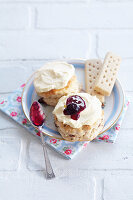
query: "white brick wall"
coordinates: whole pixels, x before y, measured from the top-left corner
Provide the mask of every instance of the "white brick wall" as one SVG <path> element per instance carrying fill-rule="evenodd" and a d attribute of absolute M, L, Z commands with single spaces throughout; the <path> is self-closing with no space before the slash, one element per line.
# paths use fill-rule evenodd
<path fill-rule="evenodd" d="M 37 32 L 33 32 L 29 31 L 31 32 L 15 32 L 9 33 L 1 32 L 0 35 L 0 53 L 1 51 L 0 58 L 1 60 L 12 59 L 35 59 L 66 58 L 64 57 L 73 58 L 84 58 L 88 56 L 90 47 L 88 46 L 90 45 L 89 34 L 88 32 L 84 31 L 82 33 L 79 31 L 51 31 Z M 76 51 L 74 50 L 77 49 Z"/>
<path fill-rule="evenodd" d="M 20 151 L 20 140 L 19 140 L 16 138 L 12 138 L 1 136 L 4 135 L 5 131 L 4 130 L 0 130 L 0 156 L 1 162 L 0 167 L 0 171 L 4 171 L 9 170 L 7 171 L 14 170 L 12 171 L 17 170 L 18 166 L 19 157 Z"/>
<path fill-rule="evenodd" d="M 100 31 L 98 34 L 98 53 L 99 57 L 104 57 L 105 53 L 110 50 L 111 51 L 116 52 L 116 53 L 121 55 L 123 59 L 124 58 L 132 58 L 133 56 L 132 52 L 133 50 L 133 31 L 131 30 L 121 30 L 117 31 L 111 30 L 113 31 L 107 30 L 109 31 Z"/>
<path fill-rule="evenodd" d="M 38 11 L 36 12 L 37 18 L 37 27 L 41 29 L 51 28 L 49 29 L 58 28 L 63 28 L 80 29 L 84 29 L 93 28 L 98 29 L 102 28 L 104 29 L 108 29 L 115 28 L 113 29 L 126 28 L 133 28 L 132 17 L 133 4 L 125 3 L 121 4 L 117 3 L 108 4 L 102 3 L 95 2 L 97 3 L 95 3 L 91 2 L 93 3 L 83 4 L 78 3 L 75 5 L 74 3 L 70 4 L 47 4 L 43 6 L 37 6 L 36 10 Z"/>
<path fill-rule="evenodd" d="M 0 29 L 3 30 L 15 30 L 13 29 L 21 30 L 27 28 L 29 21 L 29 10 L 27 6 L 19 5 L 1 5 L 0 8 Z"/>
<path fill-rule="evenodd" d="M 133 177 L 131 176 L 107 176 L 104 181 L 104 199 L 107 200 L 113 200 L 111 199 L 115 200 L 120 199 L 124 200 L 125 199 L 132 200 L 133 198 L 132 187 L 133 181 Z"/>
<path fill-rule="evenodd" d="M 93 188 L 93 181 L 90 176 L 88 172 L 82 172 L 81 170 L 74 172 L 76 171 L 70 170 L 72 171 L 67 171 L 60 176 L 60 178 L 55 179 L 51 181 L 46 181 L 43 177 L 43 172 L 38 172 L 39 176 L 36 176 L 36 173 L 27 173 L 29 174 L 22 173 L 18 174 L 20 175 L 13 173 L 8 175 L 8 177 L 3 176 L 0 180 L 1 196 L 4 198 L 1 200 L 8 200 L 12 199 L 27 200 L 30 198 L 35 200 L 54 199 L 62 200 L 62 198 L 67 198 L 65 199 L 73 200 L 73 197 L 76 197 L 77 200 L 81 200 L 80 199 L 82 193 L 82 198 L 85 199 L 89 198 L 90 200 L 94 199 L 93 196 L 94 193 Z M 10 188 L 9 193 L 5 192 L 5 188 Z M 88 181 L 87 185 L 86 183 L 86 178 Z M 76 181 L 78 184 L 75 185 Z M 63 191 L 65 191 L 64 195 Z"/>
<path fill-rule="evenodd" d="M 122 83 L 124 89 L 133 103 L 133 19 L 133 2 L 130 0 L 35 0 L 0 0 L 0 96 L 6 96 L 15 89 L 22 83 L 26 81 L 30 74 L 50 59 L 73 58 L 94 58 L 98 57 L 103 59 L 107 51 L 113 51 L 122 56 L 121 69 L 118 76 Z M 133 137 L 133 105 L 131 104 L 127 112 L 119 135 L 117 141 L 114 145 L 105 143 L 98 143 L 92 142 L 74 159 L 70 161 L 65 160 L 55 152 L 48 148 L 48 151 L 52 164 L 57 176 L 55 180 L 48 182 L 43 178 L 44 163 L 42 149 L 39 141 L 25 130 L 17 125 L 5 116 L 4 114 L 0 113 L 0 200 L 7 200 L 11 199 L 16 200 L 61 199 L 67 199 L 112 200 L 133 200 L 132 184 L 133 180 L 133 155 L 132 151 Z"/>
<path fill-rule="evenodd" d="M 0 94 L 1 93 L 5 93 L 10 92 L 16 89 L 16 87 L 18 87 L 23 83 L 25 83 L 28 78 L 31 74 L 32 72 L 32 68 L 30 67 L 27 67 L 29 68 L 17 66 L 7 67 L 4 66 L 0 68 L 1 80 Z M 8 79 L 7 81 L 6 77 L 9 77 L 10 82 L 8 83 L 7 84 Z M 22 75 L 23 73 L 23 77 Z M 14 81 L 15 80 L 17 81 Z"/>

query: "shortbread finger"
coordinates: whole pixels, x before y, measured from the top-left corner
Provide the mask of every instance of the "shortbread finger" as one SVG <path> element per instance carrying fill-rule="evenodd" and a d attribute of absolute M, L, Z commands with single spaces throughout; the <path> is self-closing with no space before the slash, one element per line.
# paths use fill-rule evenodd
<path fill-rule="evenodd" d="M 103 95 L 108 96 L 110 96 L 111 93 L 116 80 L 117 74 L 118 71 L 120 66 L 121 60 L 121 58 L 110 52 L 105 56 L 105 57 L 104 61 L 103 66 L 99 75 L 99 76 L 96 81 L 94 89 L 95 90 Z"/>
<path fill-rule="evenodd" d="M 90 59 L 92 60 L 87 60 L 85 64 L 85 78 L 86 88 L 86 92 L 94 96 L 98 96 L 97 97 L 103 104 L 104 102 L 104 96 L 100 94 L 95 91 L 94 90 L 95 83 L 100 71 L 102 67 L 102 63 L 101 60 L 97 59 Z"/>

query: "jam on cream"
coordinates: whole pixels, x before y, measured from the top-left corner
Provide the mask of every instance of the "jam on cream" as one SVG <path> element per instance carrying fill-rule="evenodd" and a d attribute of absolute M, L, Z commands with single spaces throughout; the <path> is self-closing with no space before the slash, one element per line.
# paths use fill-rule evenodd
<path fill-rule="evenodd" d="M 72 96 L 72 94 L 70 94 L 66 96 L 61 97 L 55 108 L 53 112 L 53 114 L 57 117 L 58 121 L 63 122 L 61 123 L 66 124 L 74 128 L 79 128 L 83 126 L 84 125 L 89 125 L 91 126 L 101 118 L 102 113 L 101 102 L 99 100 L 96 96 L 92 96 L 87 93 L 76 93 L 78 94 L 73 94 L 73 95 L 77 95 L 81 97 L 85 102 L 86 108 L 81 112 L 80 113 L 80 118 L 79 116 L 78 120 L 73 120 L 71 117 L 71 115 L 64 115 L 64 110 L 66 107 L 66 102 L 69 97 Z"/>
<path fill-rule="evenodd" d="M 36 90 L 38 93 L 47 92 L 53 89 L 60 89 L 66 87 L 69 81 L 75 73 L 75 69 L 73 65 L 65 62 L 49 62 L 51 63 L 47 63 L 35 73 L 34 84 L 34 86 Z"/>
<path fill-rule="evenodd" d="M 66 102 L 66 107 L 63 112 L 64 112 L 64 115 L 71 115 L 71 118 L 74 120 L 78 120 L 80 116 L 80 112 L 84 110 L 86 107 L 85 101 L 79 96 L 77 95 L 73 95 L 69 97 Z"/>

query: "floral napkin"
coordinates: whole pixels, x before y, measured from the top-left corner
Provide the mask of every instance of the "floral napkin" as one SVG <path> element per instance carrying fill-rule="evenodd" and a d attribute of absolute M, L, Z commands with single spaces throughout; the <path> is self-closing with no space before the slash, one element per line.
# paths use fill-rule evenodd
<path fill-rule="evenodd" d="M 6 114 L 11 118 L 24 127 L 34 135 L 40 139 L 40 135 L 38 131 L 28 122 L 23 112 L 21 104 L 21 96 L 23 88 L 25 85 L 24 83 L 23 85 L 12 93 L 6 98 L 0 98 L 0 110 Z M 44 139 L 47 144 L 53 149 L 68 159 L 71 159 L 79 152 L 89 143 L 87 142 L 70 142 L 63 140 L 56 139 L 46 136 L 44 136 Z M 123 111 L 119 119 L 116 123 L 111 129 L 104 133 L 98 136 L 97 137 L 94 141 L 102 141 L 106 142 L 111 143 L 115 142 L 123 119 L 126 111 L 129 104 L 129 102 L 126 98 Z"/>

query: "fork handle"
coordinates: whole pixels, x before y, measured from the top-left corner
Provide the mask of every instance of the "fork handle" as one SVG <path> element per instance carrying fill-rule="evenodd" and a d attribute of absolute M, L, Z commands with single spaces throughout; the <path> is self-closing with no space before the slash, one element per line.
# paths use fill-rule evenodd
<path fill-rule="evenodd" d="M 46 177 L 47 179 L 51 179 L 55 177 L 54 171 L 53 170 L 48 156 L 46 144 L 44 140 L 42 131 L 42 127 L 39 127 L 39 130 L 41 138 L 42 144 L 44 154 L 46 169 Z"/>

